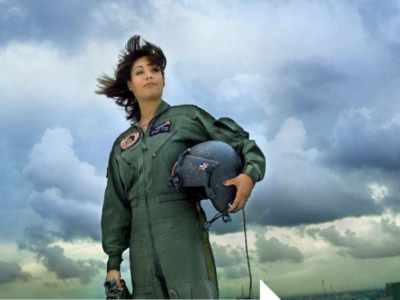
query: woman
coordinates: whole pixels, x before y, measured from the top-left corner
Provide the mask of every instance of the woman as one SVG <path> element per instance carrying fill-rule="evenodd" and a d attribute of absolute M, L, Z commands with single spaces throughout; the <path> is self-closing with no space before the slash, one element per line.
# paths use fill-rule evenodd
<path fill-rule="evenodd" d="M 121 54 L 114 78 L 103 75 L 99 80 L 99 93 L 115 99 L 117 105 L 125 107 L 128 120 L 132 120 L 131 126 L 117 138 L 111 150 L 107 172 L 107 183 L 101 220 L 103 249 L 109 255 L 106 280 L 115 279 L 120 290 L 120 265 L 122 261 L 122 254 L 129 246 L 133 298 L 198 298 L 207 299 L 219 297 L 216 269 L 208 234 L 200 228 L 206 218 L 204 212 L 199 203 L 190 202 L 185 194 L 167 186 L 172 167 L 181 153 L 189 147 L 208 140 L 219 140 L 229 143 L 241 157 L 244 165 L 242 174 L 225 182 L 224 185 L 235 185 L 237 189 L 236 197 L 229 211 L 236 212 L 244 207 L 256 182 L 264 177 L 266 159 L 254 141 L 250 140 L 247 132 L 229 118 L 215 119 L 205 111 L 193 105 L 171 106 L 162 99 L 165 77 L 166 58 L 160 48 L 146 41 L 141 45 L 139 36 L 134 36 L 128 42 Z"/>

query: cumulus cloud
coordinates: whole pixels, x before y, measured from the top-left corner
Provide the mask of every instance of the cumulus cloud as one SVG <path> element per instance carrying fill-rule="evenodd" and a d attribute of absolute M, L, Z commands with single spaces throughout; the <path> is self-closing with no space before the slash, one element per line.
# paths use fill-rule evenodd
<path fill-rule="evenodd" d="M 23 173 L 25 177 L 33 186 L 33 190 L 28 199 L 28 205 L 45 220 L 50 220 L 59 225 L 64 240 L 70 240 L 74 238 L 90 238 L 98 241 L 100 237 L 100 230 L 98 225 L 100 221 L 101 204 L 103 199 L 105 187 L 105 179 L 96 175 L 94 167 L 87 163 L 79 160 L 72 149 L 73 139 L 68 129 L 58 127 L 51 129 L 47 129 L 39 142 L 33 148 L 29 156 L 29 161 Z"/>
<path fill-rule="evenodd" d="M 84 3 L 74 0 L 67 3 L 54 2 L 50 3 L 44 0 L 39 0 L 34 4 L 29 1 L 16 1 L 12 3 L 4 2 L 0 2 L 3 13 L 0 19 L 1 28 L 0 33 L 2 43 L 18 40 L 29 41 L 35 40 L 42 41 L 51 40 L 57 43 L 61 43 L 65 46 L 84 41 L 85 34 L 91 26 L 87 21 L 92 19 L 90 12 L 91 8 L 90 1 Z M 76 8 L 78 4 L 80 9 Z M 53 25 L 57 22 L 57 26 Z"/>
<path fill-rule="evenodd" d="M 223 114 L 226 113 L 226 107 L 229 106 L 229 114 L 236 116 L 236 121 L 240 124 L 249 124 L 256 123 L 262 126 L 267 126 L 267 123 L 262 120 L 269 120 L 269 116 L 273 113 L 273 108 L 269 99 L 271 91 L 276 83 L 273 80 L 259 74 L 238 74 L 231 78 L 225 78 L 212 90 L 215 95 L 216 107 L 215 111 L 219 114 Z M 247 118 L 252 115 L 251 119 Z"/>
<path fill-rule="evenodd" d="M 34 189 L 38 191 L 42 191 L 50 187 L 59 189 L 64 196 L 78 198 L 80 203 L 90 202 L 96 204 L 101 203 L 102 190 L 104 190 L 105 184 L 105 179 L 97 176 L 93 166 L 85 162 L 80 161 L 76 156 L 73 149 L 73 139 L 69 130 L 65 128 L 57 127 L 45 131 L 40 141 L 35 144 L 29 155 L 29 161 L 24 171 L 23 175 L 34 185 Z"/>
<path fill-rule="evenodd" d="M 218 274 L 228 280 L 236 279 L 241 278 L 248 276 L 247 261 L 246 255 L 243 248 L 238 247 L 234 248 L 230 246 L 224 246 L 212 243 L 213 252 L 214 256 L 217 266 L 220 270 L 218 270 Z"/>
<path fill-rule="evenodd" d="M 95 205 L 88 203 L 79 203 L 73 198 L 63 197 L 59 189 L 51 188 L 39 193 L 34 190 L 28 199 L 28 203 L 34 211 L 38 214 L 45 220 L 49 220 L 58 225 L 60 232 L 60 237 L 67 242 L 77 238 L 81 238 L 85 239 L 89 238 L 96 241 L 100 241 L 99 222 L 101 209 L 99 205 Z"/>
<path fill-rule="evenodd" d="M 400 141 L 397 137 L 400 133 L 400 113 L 394 114 L 392 118 L 380 126 L 373 123 L 371 110 L 363 108 L 343 112 L 334 127 L 332 138 L 332 149 L 327 159 L 330 163 L 356 169 L 367 167 L 368 168 L 379 168 L 389 171 L 400 171 Z"/>
<path fill-rule="evenodd" d="M 37 254 L 38 259 L 41 259 L 44 266 L 50 271 L 55 273 L 59 279 L 66 279 L 75 278 L 79 279 L 81 284 L 88 284 L 101 270 L 105 268 L 105 263 L 97 260 L 92 259 L 86 260 L 77 260 L 75 261 L 65 256 L 63 247 L 57 246 L 45 247 L 38 249 Z"/>
<path fill-rule="evenodd" d="M 99 272 L 105 266 L 103 262 L 96 260 L 74 260 L 66 256 L 62 247 L 55 244 L 60 240 L 69 242 L 81 239 L 100 241 L 100 222 L 101 204 L 103 199 L 105 187 L 105 179 L 98 177 L 95 173 L 94 167 L 87 163 L 79 160 L 72 149 L 73 139 L 68 129 L 58 127 L 51 129 L 47 129 L 39 142 L 35 144 L 29 156 L 29 161 L 23 172 L 26 179 L 31 183 L 32 191 L 28 198 L 28 205 L 40 218 L 36 220 L 32 220 L 24 232 L 23 238 L 17 242 L 20 250 L 29 250 L 36 254 L 36 258 L 50 271 L 54 272 L 59 279 L 77 278 L 81 284 L 88 284 Z"/>
<path fill-rule="evenodd" d="M 267 171 L 266 182 L 255 193 L 248 205 L 250 221 L 260 225 L 290 226 L 330 221 L 348 216 L 357 216 L 382 213 L 383 208 L 372 199 L 370 192 L 362 179 L 357 177 L 351 177 L 328 168 L 318 161 L 322 154 L 317 148 L 307 147 L 307 132 L 302 121 L 295 118 L 289 118 L 282 125 L 279 131 L 273 139 L 267 143 L 265 152 L 267 160 Z"/>
<path fill-rule="evenodd" d="M 74 260 L 66 256 L 62 247 L 57 245 L 52 246 L 35 242 L 32 244 L 26 241 L 20 241 L 18 245 L 20 250 L 29 250 L 36 254 L 36 258 L 50 271 L 55 273 L 58 279 L 78 279 L 80 283 L 84 285 L 89 284 L 94 277 L 102 270 L 105 268 L 105 263 L 95 259 L 83 260 Z"/>
<path fill-rule="evenodd" d="M 304 257 L 300 250 L 296 247 L 285 244 L 275 237 L 273 237 L 267 240 L 264 236 L 258 236 L 255 245 L 256 245 L 259 261 L 261 263 L 269 262 L 286 261 L 294 263 L 300 263 L 304 261 Z"/>
<path fill-rule="evenodd" d="M 20 280 L 26 281 L 32 277 L 30 273 L 28 272 L 22 271 L 21 267 L 16 263 L 10 263 L 2 261 L 0 261 L 0 285 L 2 284 L 9 283 Z"/>
<path fill-rule="evenodd" d="M 398 2 L 393 0 L 385 1 L 385 5 L 378 5 L 379 3 L 372 1 L 363 2 L 359 7 L 360 16 L 362 21 L 363 27 L 366 33 L 370 35 L 375 41 L 382 41 L 389 46 L 392 45 L 400 45 L 400 40 L 398 34 L 400 30 L 400 23 L 399 19 L 400 13 L 400 6 Z"/>
<path fill-rule="evenodd" d="M 238 262 L 242 261 L 245 256 L 245 254 L 242 248 L 233 248 L 230 246 L 224 246 L 213 243 L 212 246 L 214 255 L 217 263 L 217 267 L 221 267 L 222 268 L 227 267 L 234 266 L 238 264 Z"/>
<path fill-rule="evenodd" d="M 315 59 L 289 61 L 284 63 L 278 71 L 279 81 L 273 98 L 276 106 L 278 106 L 280 111 L 283 111 L 289 115 L 295 114 L 300 117 L 306 116 L 312 118 L 314 113 L 323 111 L 330 112 L 334 109 L 344 107 L 329 95 L 346 80 L 346 75 L 335 69 L 336 67 L 322 58 Z"/>
<path fill-rule="evenodd" d="M 388 233 L 392 238 L 394 240 L 399 240 L 400 238 L 400 228 L 396 223 L 395 221 L 391 221 L 390 219 L 386 218 L 382 218 L 381 221 L 381 226 L 382 230 L 384 233 Z"/>
<path fill-rule="evenodd" d="M 397 240 L 400 236 L 400 227 L 393 221 L 383 218 L 381 222 L 381 229 L 383 233 L 389 234 L 380 239 L 369 240 L 356 234 L 356 232 L 347 229 L 343 232 L 339 231 L 335 225 L 332 225 L 324 229 L 313 228 L 306 231 L 308 235 L 316 239 L 320 237 L 335 247 L 339 250 L 338 254 L 350 256 L 356 259 L 372 259 L 393 257 L 400 256 L 400 245 Z"/>

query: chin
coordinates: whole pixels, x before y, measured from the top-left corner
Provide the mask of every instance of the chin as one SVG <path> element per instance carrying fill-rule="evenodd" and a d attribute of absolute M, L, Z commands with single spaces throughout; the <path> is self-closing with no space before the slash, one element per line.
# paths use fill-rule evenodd
<path fill-rule="evenodd" d="M 155 94 L 151 95 L 148 95 L 144 97 L 143 96 L 143 100 L 148 101 L 153 101 L 158 100 L 162 98 L 162 94 Z"/>

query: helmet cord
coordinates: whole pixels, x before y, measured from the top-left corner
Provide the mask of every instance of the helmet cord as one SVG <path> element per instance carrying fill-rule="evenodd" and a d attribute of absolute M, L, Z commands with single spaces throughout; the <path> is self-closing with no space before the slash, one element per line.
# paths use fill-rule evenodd
<path fill-rule="evenodd" d="M 245 244 L 247 260 L 249 273 L 250 282 L 249 289 L 249 299 L 252 299 L 252 276 L 250 267 L 250 263 L 248 251 L 247 239 L 246 224 L 245 216 L 245 212 L 244 208 L 242 209 L 243 215 L 244 232 L 245 236 Z"/>
<path fill-rule="evenodd" d="M 232 221 L 232 220 L 227 212 L 225 211 L 226 212 L 219 213 L 215 215 L 212 219 L 212 220 L 205 222 L 202 227 L 203 229 L 204 230 L 209 231 L 209 229 L 212 223 L 216 221 L 218 218 L 222 217 L 223 221 L 226 223 Z"/>

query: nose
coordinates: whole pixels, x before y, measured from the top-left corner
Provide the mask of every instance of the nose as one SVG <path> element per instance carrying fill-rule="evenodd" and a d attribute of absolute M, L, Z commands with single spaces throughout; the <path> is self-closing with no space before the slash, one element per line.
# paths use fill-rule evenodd
<path fill-rule="evenodd" d="M 146 74 L 145 78 L 147 79 L 152 78 L 152 76 L 151 72 L 146 72 Z"/>

